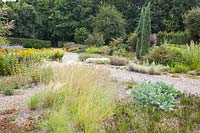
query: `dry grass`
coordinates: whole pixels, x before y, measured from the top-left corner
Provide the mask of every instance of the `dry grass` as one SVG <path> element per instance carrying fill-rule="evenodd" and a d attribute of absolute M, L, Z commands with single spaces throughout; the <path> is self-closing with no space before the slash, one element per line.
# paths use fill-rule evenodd
<path fill-rule="evenodd" d="M 66 108 L 65 112 L 73 123 L 74 123 L 78 130 L 86 132 L 96 132 L 100 128 L 103 121 L 108 117 L 113 114 L 115 107 L 115 100 L 116 96 L 115 91 L 111 90 L 110 82 L 108 73 L 100 69 L 83 66 L 75 65 L 71 65 L 67 66 L 63 65 L 53 65 L 54 75 L 53 82 L 48 85 L 46 90 L 40 94 L 41 105 L 48 107 L 48 105 L 51 105 L 53 110 L 59 113 L 60 109 L 64 106 Z M 51 114 L 44 124 L 45 130 L 56 131 L 58 130 L 57 127 L 63 127 L 61 126 L 52 126 L 56 119 L 55 115 Z M 58 121 L 60 125 L 66 125 L 67 121 Z M 66 131 L 64 126 L 63 129 L 58 129 Z M 58 119 L 62 116 L 57 116 Z M 61 115 L 64 113 L 60 113 Z"/>

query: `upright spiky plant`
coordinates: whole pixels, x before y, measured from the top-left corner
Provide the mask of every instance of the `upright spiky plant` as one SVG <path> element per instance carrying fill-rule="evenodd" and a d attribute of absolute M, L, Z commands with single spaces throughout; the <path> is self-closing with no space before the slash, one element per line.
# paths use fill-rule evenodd
<path fill-rule="evenodd" d="M 144 16 L 144 8 L 142 8 L 140 18 L 138 25 L 138 26 L 135 32 L 136 32 L 137 36 L 136 52 L 136 55 L 138 59 L 140 57 L 140 53 L 142 41 L 142 31 Z"/>
<path fill-rule="evenodd" d="M 141 56 L 145 55 L 147 53 L 150 46 L 150 41 L 151 29 L 151 25 L 150 8 L 150 3 L 148 3 L 147 7 L 142 8 L 140 19 L 138 26 L 136 30 L 137 37 L 137 41 L 136 52 L 137 58 L 141 58 Z"/>

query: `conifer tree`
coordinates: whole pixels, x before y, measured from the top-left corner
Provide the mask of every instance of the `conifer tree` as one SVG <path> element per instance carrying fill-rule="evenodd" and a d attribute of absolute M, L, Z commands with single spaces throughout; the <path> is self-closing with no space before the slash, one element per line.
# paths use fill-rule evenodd
<path fill-rule="evenodd" d="M 141 14 L 138 26 L 136 30 L 137 38 L 136 54 L 137 58 L 140 58 L 147 53 L 150 46 L 150 41 L 151 29 L 151 25 L 150 8 L 150 3 L 148 3 L 147 7 L 142 8 Z"/>
<path fill-rule="evenodd" d="M 142 30 L 143 22 L 144 12 L 144 8 L 142 8 L 140 18 L 138 25 L 138 26 L 135 32 L 136 32 L 137 36 L 136 52 L 137 59 L 138 58 L 140 57 L 140 52 L 142 40 Z"/>

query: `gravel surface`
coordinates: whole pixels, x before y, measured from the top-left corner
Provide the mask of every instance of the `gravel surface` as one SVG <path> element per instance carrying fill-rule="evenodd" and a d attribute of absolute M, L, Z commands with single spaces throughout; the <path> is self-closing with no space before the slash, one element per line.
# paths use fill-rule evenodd
<path fill-rule="evenodd" d="M 12 96 L 5 96 L 2 94 L 0 94 L 0 112 L 1 110 L 14 109 L 19 110 L 23 110 L 28 108 L 27 103 L 30 97 L 32 96 L 40 90 L 40 87 L 35 87 L 31 88 L 22 90 L 15 90 L 20 94 L 16 94 Z"/>
<path fill-rule="evenodd" d="M 70 53 L 68 52 L 63 56 L 62 61 L 62 62 L 66 63 L 75 62 L 79 62 L 80 60 L 79 59 L 79 55 L 76 53 Z"/>
<path fill-rule="evenodd" d="M 29 109 L 27 103 L 31 96 L 32 96 L 41 90 L 41 88 L 37 86 L 27 89 L 20 89 L 15 91 L 18 93 L 12 96 L 5 96 L 2 94 L 0 94 L 0 122 L 2 126 L 2 124 L 4 125 L 2 128 L 5 127 L 11 129 L 11 127 L 20 128 L 28 128 L 33 124 L 33 120 L 31 119 L 34 119 L 34 121 L 39 119 L 40 115 L 45 111 L 41 110 L 35 110 L 33 111 Z M 8 120 L 13 119 L 13 121 L 6 121 L 5 123 L 5 119 Z M 5 131 L 1 131 L 1 127 L 0 128 L 0 133 Z M 13 111 L 12 113 L 8 113 L 11 111 Z M 5 114 L 1 114 L 3 112 L 5 112 Z M 9 130 L 8 132 L 13 132 Z"/>
<path fill-rule="evenodd" d="M 161 81 L 166 83 L 167 84 L 172 85 L 178 90 L 182 92 L 193 94 L 200 94 L 200 80 L 198 79 L 185 78 L 182 74 L 180 77 L 181 78 L 174 78 L 168 75 L 153 75 L 143 74 L 135 72 L 132 72 L 124 70 L 119 70 L 111 68 L 108 65 L 108 69 L 110 70 L 112 77 L 113 77 L 118 80 L 124 82 L 132 81 L 141 82 L 148 82 L 150 81 L 154 83 L 156 82 L 160 82 Z"/>
<path fill-rule="evenodd" d="M 161 81 L 166 83 L 170 85 L 173 85 L 176 89 L 181 91 L 182 92 L 193 94 L 197 94 L 200 95 L 200 79 L 195 79 L 187 78 L 183 75 L 180 75 L 179 78 L 175 78 L 168 75 L 151 75 L 132 72 L 126 70 L 122 70 L 116 69 L 109 65 L 98 65 L 96 66 L 102 67 L 110 71 L 111 72 L 111 76 L 117 80 L 123 82 L 128 82 L 132 81 L 141 82 L 149 82 L 147 81 L 156 82 Z M 78 58 L 79 55 L 75 53 L 66 53 L 63 58 L 63 63 L 68 63 L 73 62 L 80 63 L 80 62 Z M 83 64 L 85 64 L 84 62 Z"/>

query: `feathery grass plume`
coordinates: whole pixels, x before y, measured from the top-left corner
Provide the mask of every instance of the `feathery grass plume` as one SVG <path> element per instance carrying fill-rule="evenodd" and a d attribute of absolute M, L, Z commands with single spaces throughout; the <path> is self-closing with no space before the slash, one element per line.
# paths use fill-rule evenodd
<path fill-rule="evenodd" d="M 110 82 L 109 78 L 104 77 L 109 77 L 108 73 L 100 69 L 94 67 L 90 68 L 86 66 L 74 65 L 53 65 L 54 75 L 53 82 L 48 85 L 46 90 L 40 94 L 41 98 L 41 103 L 39 104 L 46 105 L 52 105 L 52 109 L 54 110 L 45 122 L 46 123 L 51 122 L 52 118 L 55 124 L 60 124 L 55 122 L 57 118 L 60 123 L 60 115 L 55 115 L 54 111 L 60 112 L 63 106 L 68 107 L 64 111 L 70 119 L 76 126 L 79 125 L 78 127 L 85 132 L 96 132 L 100 128 L 103 121 L 108 117 L 113 114 L 115 107 L 115 95 L 116 97 L 115 90 L 111 89 Z M 59 129 L 56 126 L 52 127 L 45 126 L 45 130 L 46 129 L 53 131 L 57 131 Z M 65 122 L 60 125 L 65 125 L 70 121 L 61 121 Z M 45 91 L 49 91 L 47 95 L 44 95 Z M 50 101 L 53 103 L 46 103 Z"/>

